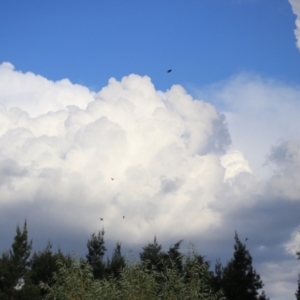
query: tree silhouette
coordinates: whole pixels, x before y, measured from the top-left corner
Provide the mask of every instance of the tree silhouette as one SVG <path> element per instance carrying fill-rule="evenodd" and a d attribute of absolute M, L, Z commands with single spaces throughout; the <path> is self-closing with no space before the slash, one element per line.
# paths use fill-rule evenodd
<path fill-rule="evenodd" d="M 182 253 L 179 250 L 182 240 L 180 240 L 172 246 L 171 245 L 168 251 L 165 256 L 165 260 L 168 262 L 172 262 L 177 268 L 180 273 L 182 273 L 183 269 L 182 257 L 183 257 Z"/>
<path fill-rule="evenodd" d="M 28 276 L 29 268 L 31 263 L 29 258 L 31 253 L 32 245 L 32 241 L 28 241 L 27 221 L 25 220 L 22 231 L 18 225 L 17 225 L 15 237 L 10 250 L 2 253 L 2 257 L 0 259 L 0 299 L 15 299 L 20 298 L 23 294 L 22 299 L 30 299 L 25 294 L 26 290 L 31 294 L 37 292 L 30 289 L 30 280 Z M 32 300 L 34 297 L 32 294 Z"/>
<path fill-rule="evenodd" d="M 120 272 L 125 266 L 126 265 L 124 256 L 122 256 L 121 249 L 121 243 L 117 242 L 116 246 L 112 255 L 111 260 L 108 259 L 107 264 L 107 271 L 108 275 L 112 275 L 115 278 L 119 278 L 120 276 Z"/>
<path fill-rule="evenodd" d="M 297 300 L 300 300 L 300 275 L 298 272 L 298 285 L 297 290 L 295 294 Z"/>
<path fill-rule="evenodd" d="M 229 300 L 243 299 L 244 300 L 254 300 L 258 299 L 258 291 L 263 287 L 263 283 L 260 277 L 252 267 L 252 258 L 249 252 L 246 248 L 245 244 L 241 243 L 236 232 L 235 233 L 235 237 L 234 254 L 232 259 L 227 263 L 226 267 L 222 270 L 220 275 L 220 267 L 218 271 L 219 271 L 218 278 L 222 277 L 221 278 L 221 286 L 224 292 L 225 297 Z M 262 297 L 265 297 L 264 293 Z M 267 298 L 260 298 L 265 299 Z"/>
<path fill-rule="evenodd" d="M 59 249 L 57 253 L 52 253 L 52 246 L 51 242 L 48 242 L 44 251 L 34 252 L 31 259 L 31 267 L 30 276 L 31 280 L 34 285 L 39 286 L 41 281 L 45 283 L 51 287 L 54 283 L 53 278 L 53 274 L 58 271 L 57 260 L 59 259 L 67 264 L 71 264 L 71 255 L 64 255 Z M 45 295 L 45 290 L 41 290 L 40 293 L 42 296 Z"/>
<path fill-rule="evenodd" d="M 149 244 L 142 248 L 143 250 L 140 254 L 140 258 L 143 263 L 146 267 L 146 268 L 150 270 L 154 267 L 160 272 L 163 268 L 163 258 L 165 254 L 162 250 L 162 246 L 158 244 L 156 236 L 155 235 L 153 243 L 149 243 Z"/>
<path fill-rule="evenodd" d="M 103 228 L 101 232 L 100 230 L 97 235 L 94 232 L 91 237 L 91 238 L 87 243 L 88 253 L 86 256 L 88 262 L 92 268 L 93 274 L 96 279 L 99 279 L 104 277 L 105 267 L 105 265 L 103 261 L 104 255 L 107 249 L 105 248 L 104 241 L 104 236 L 105 232 Z"/>

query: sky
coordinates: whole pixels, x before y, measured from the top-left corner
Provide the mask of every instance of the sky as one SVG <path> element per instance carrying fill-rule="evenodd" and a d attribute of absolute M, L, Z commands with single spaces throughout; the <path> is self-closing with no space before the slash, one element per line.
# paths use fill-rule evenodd
<path fill-rule="evenodd" d="M 11 245 L 17 224 L 22 226 L 26 218 L 34 249 L 43 249 L 49 239 L 55 247 L 70 252 L 76 249 L 84 256 L 87 242 L 92 233 L 105 228 L 105 241 L 110 251 L 119 240 L 125 252 L 133 249 L 137 253 L 156 236 L 165 249 L 179 240 L 184 239 L 183 252 L 191 242 L 213 265 L 218 257 L 224 265 L 232 257 L 235 230 L 245 243 L 253 258 L 253 265 L 263 279 L 265 292 L 271 300 L 294 299 L 300 263 L 295 256 L 300 244 L 300 124 L 300 0 L 203 0 L 127 1 L 1 0 L 0 23 L 0 251 L 6 251 Z"/>

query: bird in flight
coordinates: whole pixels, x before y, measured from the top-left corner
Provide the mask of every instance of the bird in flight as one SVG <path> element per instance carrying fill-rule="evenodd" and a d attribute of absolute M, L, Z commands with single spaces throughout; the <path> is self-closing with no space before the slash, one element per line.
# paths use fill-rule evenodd
<path fill-rule="evenodd" d="M 168 69 L 167 72 L 168 73 L 172 72 L 172 69 Z"/>
<path fill-rule="evenodd" d="M 126 216 L 123 216 L 123 220 L 125 217 Z"/>
<path fill-rule="evenodd" d="M 247 238 L 244 240 L 247 241 L 249 239 Z"/>
<path fill-rule="evenodd" d="M 111 180 L 114 180 L 114 178 L 111 178 Z"/>
<path fill-rule="evenodd" d="M 101 221 L 103 221 L 103 218 L 100 218 Z"/>

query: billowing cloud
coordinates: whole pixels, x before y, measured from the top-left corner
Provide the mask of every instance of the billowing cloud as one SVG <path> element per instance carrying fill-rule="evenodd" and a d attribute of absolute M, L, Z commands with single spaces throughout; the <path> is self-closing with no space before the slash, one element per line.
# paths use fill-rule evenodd
<path fill-rule="evenodd" d="M 295 43 L 300 51 L 300 2 L 297 0 L 289 0 L 290 3 L 292 7 L 293 12 L 296 16 L 296 22 L 295 20 L 296 28 L 294 32 L 296 37 L 297 42 Z"/>
<path fill-rule="evenodd" d="M 221 111 L 225 114 L 232 140 L 233 148 L 241 151 L 248 161 L 252 170 L 257 175 L 265 177 L 270 175 L 272 170 L 270 165 L 264 165 L 268 156 L 271 146 L 283 139 L 290 140 L 295 140 L 299 139 L 300 120 L 298 116 L 300 109 L 300 90 L 299 86 L 288 85 L 282 82 L 276 80 L 263 78 L 257 75 L 241 74 L 226 80 L 215 84 L 196 92 L 196 95 L 212 103 Z"/>
<path fill-rule="evenodd" d="M 73 84 L 67 80 L 53 82 L 31 73 L 22 73 L 15 70 L 11 64 L 5 63 L 0 66 L 0 77 L 10 83 L 0 85 L 0 223 L 10 223 L 12 228 L 27 217 L 33 238 L 43 236 L 62 241 L 85 237 L 104 226 L 107 240 L 115 242 L 119 240 L 128 245 L 140 245 L 152 239 L 155 234 L 166 243 L 171 243 L 183 238 L 200 246 L 201 254 L 206 255 L 213 261 L 218 257 L 229 259 L 232 252 L 233 234 L 236 229 L 242 238 L 249 237 L 247 243 L 253 252 L 259 268 L 272 286 L 283 285 L 282 295 L 291 284 L 291 278 L 268 276 L 270 269 L 286 274 L 286 255 L 292 252 L 285 246 L 289 241 L 290 235 L 299 225 L 299 202 L 300 150 L 298 133 L 299 123 L 299 88 L 253 76 L 241 75 L 198 92 L 200 96 L 195 99 L 185 91 L 182 86 L 175 85 L 165 92 L 156 90 L 149 77 L 132 74 L 118 81 L 112 78 L 104 88 L 95 93 L 82 86 Z M 263 180 L 259 177 L 263 163 L 271 170 Z M 267 295 L 274 299 L 276 295 L 271 292 Z"/>
<path fill-rule="evenodd" d="M 73 85 L 68 81 L 52 82 L 30 73 L 23 74 L 14 70 L 11 64 L 5 63 L 1 65 L 1 76 L 11 82 L 11 87 L 3 83 L 0 89 L 2 108 L 0 112 L 1 127 L 0 148 L 0 166 L 2 205 L 24 202 L 34 203 L 44 214 L 50 215 L 57 220 L 59 213 L 56 209 L 63 210 L 61 224 L 76 224 L 91 232 L 99 223 L 99 217 L 104 218 L 106 228 L 112 231 L 111 236 L 116 239 L 126 233 L 130 233 L 128 238 L 137 241 L 142 237 L 153 235 L 156 227 L 163 234 L 178 236 L 188 232 L 204 231 L 209 226 L 217 226 L 221 221 L 221 214 L 210 207 L 216 200 L 223 187 L 225 169 L 220 160 L 231 144 L 224 118 L 212 105 L 200 100 L 195 100 L 180 86 L 174 86 L 167 92 L 156 91 L 148 76 L 129 75 L 120 81 L 111 78 L 108 85 L 96 94 L 79 85 Z M 127 216 L 124 225 L 123 215 Z"/>
<path fill-rule="evenodd" d="M 51 111 L 55 111 L 63 109 L 68 105 L 75 105 L 81 108 L 86 108 L 87 103 L 93 100 L 93 94 L 85 87 L 71 83 L 68 79 L 65 79 L 55 82 L 48 80 L 42 76 L 36 75 L 30 72 L 24 73 L 16 71 L 11 63 L 5 62 L 0 65 L 0 94 L 1 104 L 6 106 L 8 108 L 17 107 L 29 113 L 31 117 L 35 117 L 41 114 L 45 114 Z"/>

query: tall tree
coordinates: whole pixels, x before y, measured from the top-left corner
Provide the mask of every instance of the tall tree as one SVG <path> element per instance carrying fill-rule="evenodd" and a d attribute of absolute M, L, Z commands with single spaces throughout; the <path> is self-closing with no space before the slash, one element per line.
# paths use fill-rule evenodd
<path fill-rule="evenodd" d="M 220 259 L 217 259 L 215 266 L 215 271 L 213 275 L 212 273 L 212 286 L 214 290 L 220 290 L 222 286 L 223 269 L 222 265 L 220 261 Z"/>
<path fill-rule="evenodd" d="M 100 230 L 97 235 L 94 232 L 91 237 L 91 238 L 87 243 L 88 253 L 86 256 L 88 262 L 92 268 L 93 274 L 96 279 L 100 279 L 104 277 L 105 270 L 105 266 L 103 258 L 106 251 L 107 250 L 105 246 L 104 240 L 104 236 L 105 232 L 103 228 L 101 232 Z"/>
<path fill-rule="evenodd" d="M 242 299 L 245 300 L 254 300 L 258 299 L 258 292 L 264 285 L 260 277 L 253 268 L 252 263 L 252 258 L 249 252 L 244 244 L 240 241 L 236 232 L 235 233 L 235 237 L 234 254 L 232 259 L 228 262 L 226 266 L 222 271 L 221 286 L 227 299 L 230 300 Z"/>
<path fill-rule="evenodd" d="M 108 275 L 111 275 L 115 278 L 119 278 L 120 276 L 120 271 L 125 267 L 126 263 L 125 264 L 125 259 L 121 252 L 121 243 L 117 242 L 116 246 L 112 255 L 111 260 L 108 259 L 107 266 L 107 271 Z"/>
<path fill-rule="evenodd" d="M 182 240 L 180 240 L 172 246 L 171 245 L 165 256 L 166 256 L 167 261 L 168 263 L 168 260 L 174 264 L 177 268 L 180 274 L 183 270 L 183 261 L 182 263 L 183 254 L 179 251 Z"/>
<path fill-rule="evenodd" d="M 300 275 L 298 272 L 298 285 L 297 292 L 295 294 L 297 300 L 300 300 Z M 298 259 L 300 259 L 300 251 L 297 251 L 296 254 Z M 300 235 L 300 232 L 299 233 Z"/>
<path fill-rule="evenodd" d="M 37 292 L 30 288 L 31 284 L 28 275 L 30 264 L 30 257 L 32 246 L 32 241 L 28 241 L 27 221 L 25 220 L 22 231 L 18 225 L 16 229 L 16 234 L 10 250 L 3 253 L 0 259 L 0 293 L 1 299 L 19 299 L 22 294 L 23 299 L 27 299 L 25 293 L 26 291 L 32 295 L 32 299 L 34 299 L 33 293 Z"/>
<path fill-rule="evenodd" d="M 300 275 L 298 272 L 298 283 L 297 292 L 295 294 L 297 300 L 300 300 Z"/>
<path fill-rule="evenodd" d="M 45 249 L 42 251 L 34 252 L 31 259 L 31 267 L 30 276 L 31 280 L 34 285 L 39 286 L 41 281 L 47 284 L 51 287 L 54 283 L 53 278 L 53 274 L 58 271 L 57 260 L 61 260 L 66 264 L 71 264 L 71 255 L 64 255 L 60 249 L 55 253 L 52 252 L 52 246 L 51 242 L 48 242 Z M 40 290 L 40 295 L 45 295 L 45 290 Z"/>
<path fill-rule="evenodd" d="M 140 258 L 143 263 L 149 270 L 153 268 L 154 266 L 160 272 L 163 268 L 163 257 L 165 257 L 165 253 L 162 250 L 162 246 L 158 244 L 156 236 L 155 235 L 153 243 L 149 243 L 149 244 L 142 248 L 143 250 L 140 254 Z"/>

